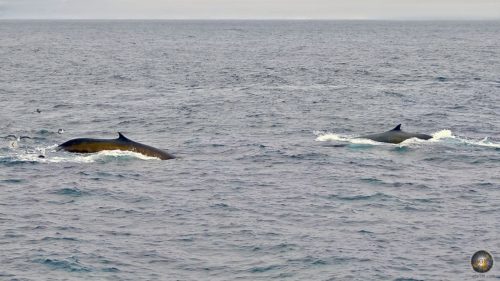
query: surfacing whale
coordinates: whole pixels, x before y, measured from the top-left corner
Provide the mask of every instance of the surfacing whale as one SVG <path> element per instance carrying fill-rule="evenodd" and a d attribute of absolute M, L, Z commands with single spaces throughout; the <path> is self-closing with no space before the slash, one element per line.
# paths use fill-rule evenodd
<path fill-rule="evenodd" d="M 164 160 L 176 158 L 173 155 L 159 149 L 133 141 L 125 137 L 122 133 L 118 132 L 119 136 L 117 139 L 104 139 L 82 138 L 72 139 L 58 146 L 58 150 L 63 150 L 76 153 L 93 153 L 106 150 L 119 150 L 136 152 L 147 156 L 154 157 Z"/>
<path fill-rule="evenodd" d="M 356 138 L 361 138 L 373 140 L 373 141 L 389 143 L 397 144 L 411 138 L 416 138 L 420 139 L 427 140 L 432 138 L 432 136 L 425 134 L 409 133 L 401 130 L 401 123 L 393 129 L 389 131 L 377 134 L 363 135 Z"/>

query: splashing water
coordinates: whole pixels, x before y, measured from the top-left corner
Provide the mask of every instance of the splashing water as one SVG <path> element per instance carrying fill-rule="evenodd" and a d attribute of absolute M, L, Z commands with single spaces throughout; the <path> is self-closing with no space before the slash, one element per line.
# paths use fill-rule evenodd
<path fill-rule="evenodd" d="M 315 140 L 321 142 L 332 141 L 349 142 L 353 144 L 362 144 L 377 145 L 381 145 L 384 143 L 377 142 L 369 139 L 357 138 L 353 136 L 349 135 L 344 135 L 327 132 L 316 131 L 313 133 L 317 136 Z"/>
<path fill-rule="evenodd" d="M 128 151 L 113 150 L 87 154 L 75 154 L 62 152 L 65 154 L 63 155 L 52 155 L 52 153 L 46 154 L 46 151 L 54 152 L 55 145 L 44 148 L 36 148 L 35 151 L 26 151 L 22 152 L 17 150 L 7 155 L 0 157 L 0 162 L 27 162 L 50 163 L 72 162 L 73 163 L 91 163 L 99 161 L 107 161 L 115 159 L 125 159 L 134 158 L 144 160 L 159 160 L 159 158 L 147 156 L 136 152 Z"/>
<path fill-rule="evenodd" d="M 434 137 L 429 141 L 436 142 L 437 142 L 445 140 L 452 140 L 459 143 L 474 146 L 479 146 L 496 148 L 500 148 L 500 143 L 496 142 L 490 141 L 488 137 L 484 137 L 484 138 L 480 140 L 476 140 L 470 139 L 464 137 L 456 136 L 449 130 L 443 130 L 436 132 L 432 135 Z"/>

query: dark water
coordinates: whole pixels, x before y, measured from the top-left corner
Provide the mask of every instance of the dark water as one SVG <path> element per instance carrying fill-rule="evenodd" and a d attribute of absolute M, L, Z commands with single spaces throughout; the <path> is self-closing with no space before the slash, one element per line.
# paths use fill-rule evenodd
<path fill-rule="evenodd" d="M 0 155 L 0 280 L 465 280 L 480 277 L 500 278 L 499 266 L 482 276 L 473 273 L 469 260 L 476 250 L 488 250 L 494 257 L 500 255 L 500 22 L 457 22 L 189 21 L 0 21 Z M 132 139 L 164 149 L 180 157 L 165 162 L 130 153 L 108 152 L 90 155 L 78 155 L 55 151 L 56 145 L 74 137 L 113 138 L 119 130 Z M 372 143 L 352 136 L 389 130 L 401 122 L 406 131 L 434 134 L 431 141 L 409 140 L 399 145 Z"/>

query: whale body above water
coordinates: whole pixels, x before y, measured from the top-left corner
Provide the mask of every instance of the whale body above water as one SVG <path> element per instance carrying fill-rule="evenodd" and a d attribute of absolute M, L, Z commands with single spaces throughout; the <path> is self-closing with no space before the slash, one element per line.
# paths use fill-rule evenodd
<path fill-rule="evenodd" d="M 93 153 L 108 150 L 113 150 L 130 151 L 142 154 L 147 156 L 154 157 L 164 160 L 176 158 L 172 154 L 156 148 L 133 141 L 129 139 L 119 132 L 119 137 L 116 139 L 105 139 L 83 138 L 72 139 L 58 146 L 58 150 L 63 150 L 76 153 Z"/>
<path fill-rule="evenodd" d="M 377 134 L 363 135 L 356 138 L 361 138 L 373 140 L 373 141 L 389 143 L 397 144 L 411 138 L 416 138 L 420 139 L 427 140 L 432 138 L 432 136 L 426 134 L 412 133 L 405 132 L 401 130 L 401 123 L 393 129 L 382 133 Z"/>

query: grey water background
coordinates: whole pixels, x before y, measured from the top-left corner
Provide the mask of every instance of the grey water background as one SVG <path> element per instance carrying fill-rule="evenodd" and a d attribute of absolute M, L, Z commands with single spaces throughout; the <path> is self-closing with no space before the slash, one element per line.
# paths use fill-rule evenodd
<path fill-rule="evenodd" d="M 0 135 L 30 136 L 17 141 L 4 136 L 0 150 L 0 280 L 464 280 L 477 277 L 470 265 L 470 257 L 478 250 L 486 250 L 500 258 L 500 129 L 500 22 L 268 21 L 0 21 Z M 118 130 L 134 140 L 170 151 L 179 159 L 163 161 L 123 154 L 76 155 L 54 150 L 57 144 L 76 137 L 116 138 Z M 335 146 L 336 141 L 317 141 L 318 134 L 354 135 L 388 130 L 401 123 L 406 131 L 430 134 L 449 129 L 456 138 L 402 145 L 359 145 Z M 498 264 L 484 276 L 500 279 Z"/>

